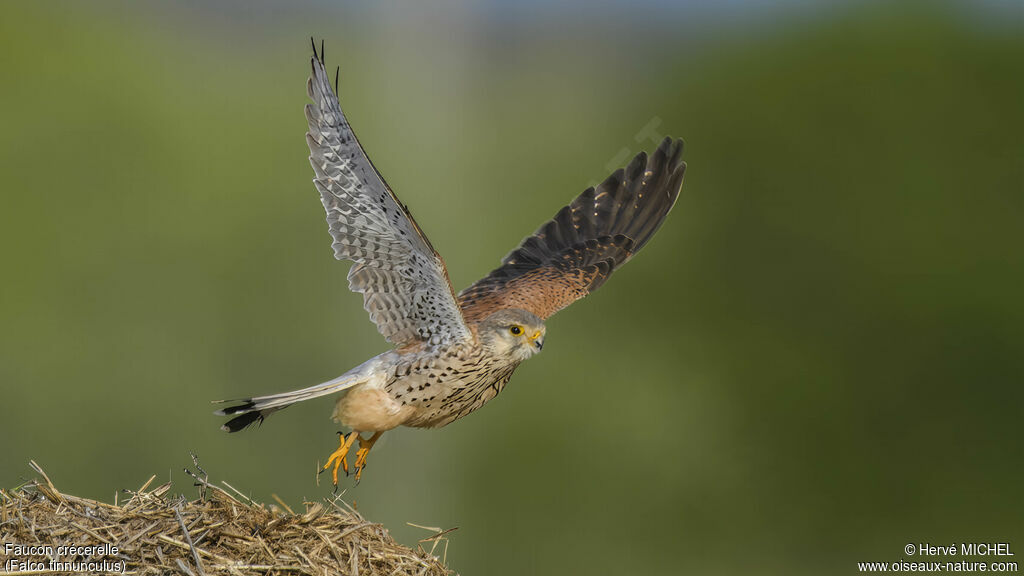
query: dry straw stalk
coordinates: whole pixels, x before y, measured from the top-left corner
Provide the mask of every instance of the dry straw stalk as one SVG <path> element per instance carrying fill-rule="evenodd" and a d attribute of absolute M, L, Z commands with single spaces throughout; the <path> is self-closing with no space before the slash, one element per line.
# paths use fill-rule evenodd
<path fill-rule="evenodd" d="M 451 574 L 441 560 L 419 546 L 415 550 L 396 543 L 382 526 L 368 521 L 338 498 L 305 504 L 305 513 L 297 514 L 286 507 L 256 503 L 225 483 L 226 489 L 209 483 L 201 467 L 193 474 L 201 496 L 195 501 L 169 496 L 170 482 L 149 489 L 155 476 L 136 491 L 124 490 L 128 499 L 111 504 L 60 493 L 38 464 L 30 463 L 39 478 L 19 488 L 0 491 L 0 567 L 13 560 L 49 563 L 46 556 L 21 557 L 5 552 L 5 543 L 27 546 L 98 546 L 117 547 L 117 554 L 92 556 L 72 555 L 59 558 L 63 562 L 107 562 L 106 566 L 122 564 L 126 573 L 142 575 L 159 574 L 184 574 L 188 576 L 294 574 L 325 575 L 329 574 L 446 576 Z M 436 543 L 444 538 L 442 533 L 426 540 Z M 54 573 L 43 570 L 20 574 Z"/>

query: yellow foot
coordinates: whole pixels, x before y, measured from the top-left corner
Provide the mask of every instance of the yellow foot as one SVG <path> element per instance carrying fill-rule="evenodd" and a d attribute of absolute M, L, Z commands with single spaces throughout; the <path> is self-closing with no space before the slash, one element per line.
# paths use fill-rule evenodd
<path fill-rule="evenodd" d="M 337 487 L 338 481 L 338 468 L 342 466 L 347 476 L 348 470 L 347 455 L 351 447 L 358 435 L 357 431 L 353 431 L 346 437 L 339 432 L 339 439 L 340 445 L 338 449 L 330 455 L 328 460 L 323 468 L 323 472 L 333 465 L 332 474 L 332 480 L 335 487 Z"/>
<path fill-rule="evenodd" d="M 366 465 L 367 456 L 370 450 L 381 435 L 383 433 L 378 431 L 369 439 L 358 438 L 360 441 L 355 464 L 356 475 L 355 478 L 357 482 L 360 480 L 362 472 Z"/>

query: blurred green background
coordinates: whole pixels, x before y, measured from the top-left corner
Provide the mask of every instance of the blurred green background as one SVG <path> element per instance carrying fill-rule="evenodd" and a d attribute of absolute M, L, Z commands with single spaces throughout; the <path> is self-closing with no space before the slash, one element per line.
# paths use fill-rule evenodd
<path fill-rule="evenodd" d="M 0 23 L 0 190 L 0 403 L 0 485 L 11 487 L 31 475 L 27 460 L 36 459 L 64 491 L 111 501 L 117 488 L 136 488 L 153 473 L 195 496 L 182 469 L 194 449 L 210 474 L 267 501 L 274 492 L 294 507 L 331 493 L 314 482 L 314 465 L 337 446 L 330 399 L 295 406 L 242 435 L 223 434 L 209 401 L 296 388 L 327 380 L 386 348 L 344 280 L 348 265 L 334 261 L 304 142 L 308 36 L 325 37 L 328 65 L 341 65 L 341 100 L 373 159 L 446 258 L 456 287 L 466 287 L 572 197 L 654 142 L 636 137 L 644 128 L 686 138 L 689 169 L 680 202 L 650 246 L 596 294 L 551 319 L 545 352 L 522 366 L 503 395 L 472 416 L 439 431 L 397 430 L 379 444 L 363 482 L 345 496 L 407 545 L 428 534 L 405 523 L 461 528 L 450 536 L 449 564 L 463 574 L 851 574 L 857 561 L 897 561 L 906 542 L 1006 541 L 1024 551 L 1024 11 L 1020 2 L 900 3 L 621 2 L 546 4 L 484 1 L 379 4 L 196 2 L 8 2 Z"/>

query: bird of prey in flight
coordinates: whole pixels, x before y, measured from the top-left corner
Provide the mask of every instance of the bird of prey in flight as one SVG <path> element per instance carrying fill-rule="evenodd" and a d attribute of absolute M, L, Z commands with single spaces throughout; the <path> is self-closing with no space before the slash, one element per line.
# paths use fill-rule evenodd
<path fill-rule="evenodd" d="M 304 107 L 309 129 L 306 135 L 315 184 L 324 205 L 335 258 L 354 262 L 348 274 L 350 290 L 362 294 L 365 308 L 378 330 L 394 347 L 327 382 L 298 390 L 240 400 L 216 413 L 233 417 L 221 428 L 237 432 L 294 403 L 338 393 L 333 418 L 351 431 L 340 435 L 340 444 L 323 469 L 332 468 L 332 480 L 337 487 L 339 466 L 349 473 L 348 454 L 359 439 L 354 466 L 357 481 L 364 470 L 368 453 L 382 433 L 399 426 L 438 428 L 465 416 L 498 395 L 521 362 L 540 352 L 545 342 L 545 319 L 598 288 L 651 239 L 677 200 L 685 169 L 682 141 L 666 137 L 651 156 L 642 152 L 596 187 L 586 189 L 504 258 L 499 267 L 458 294 L 453 290 L 443 259 L 371 162 L 344 115 L 325 69 L 322 46 L 319 55 L 314 46 L 307 92 L 313 103 Z"/>

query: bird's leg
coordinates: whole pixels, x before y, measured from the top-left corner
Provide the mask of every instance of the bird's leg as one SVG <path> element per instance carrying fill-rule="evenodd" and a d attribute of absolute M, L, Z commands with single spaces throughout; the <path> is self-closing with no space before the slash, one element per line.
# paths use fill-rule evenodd
<path fill-rule="evenodd" d="M 365 468 L 367 456 L 372 447 L 382 434 L 383 432 L 379 431 L 376 432 L 368 439 L 359 438 L 359 447 L 357 451 L 357 456 L 355 464 L 355 468 L 356 474 L 355 478 L 358 483 L 363 469 Z"/>
<path fill-rule="evenodd" d="M 342 466 L 347 476 L 348 474 L 348 465 L 346 456 L 355 440 L 358 436 L 358 432 L 352 431 L 347 437 L 339 432 L 339 448 L 329 456 L 328 462 L 324 465 L 323 470 L 330 468 L 333 463 L 332 476 L 333 484 L 337 487 L 338 481 L 338 468 Z"/>

